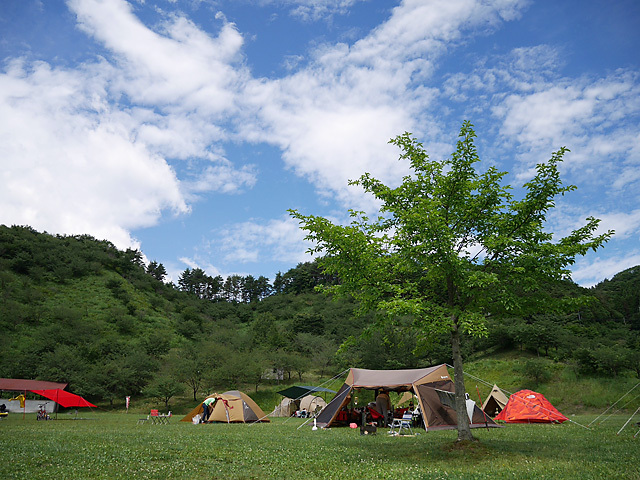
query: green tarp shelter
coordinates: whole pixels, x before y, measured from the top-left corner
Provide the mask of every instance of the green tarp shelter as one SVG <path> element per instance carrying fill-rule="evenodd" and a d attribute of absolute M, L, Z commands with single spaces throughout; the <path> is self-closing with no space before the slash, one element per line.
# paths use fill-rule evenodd
<path fill-rule="evenodd" d="M 325 388 L 321 387 L 309 386 L 292 386 L 284 390 L 276 392 L 286 397 L 294 399 L 299 399 L 307 395 L 320 392 L 336 393 L 335 391 Z"/>

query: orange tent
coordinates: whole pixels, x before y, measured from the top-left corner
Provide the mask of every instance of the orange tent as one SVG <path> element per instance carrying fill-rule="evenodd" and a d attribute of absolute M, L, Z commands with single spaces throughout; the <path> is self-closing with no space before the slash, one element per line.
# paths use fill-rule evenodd
<path fill-rule="evenodd" d="M 511 395 L 508 402 L 505 407 L 495 419 L 504 421 L 507 423 L 561 423 L 569 419 L 561 414 L 542 394 L 529 390 L 521 390 Z"/>

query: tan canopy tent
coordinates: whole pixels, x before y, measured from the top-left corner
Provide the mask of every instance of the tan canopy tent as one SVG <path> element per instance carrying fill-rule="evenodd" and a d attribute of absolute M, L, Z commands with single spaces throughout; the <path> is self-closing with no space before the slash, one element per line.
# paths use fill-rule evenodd
<path fill-rule="evenodd" d="M 445 364 L 427 368 L 400 370 L 372 370 L 351 368 L 343 385 L 333 399 L 318 416 L 316 420 L 317 426 L 323 428 L 339 424 L 337 418 L 341 410 L 349 405 L 353 390 L 362 389 L 376 390 L 383 389 L 400 393 L 405 392 L 412 392 L 417 398 L 423 421 L 426 429 L 452 429 L 457 427 L 457 416 L 453 403 L 454 385 Z M 497 426 L 493 420 L 485 416 L 475 404 L 471 414 L 471 427 L 475 428 L 488 426 L 493 428 Z"/>
<path fill-rule="evenodd" d="M 508 402 L 508 398 L 497 385 L 494 384 L 491 392 L 484 402 L 482 406 L 482 410 L 488 415 L 494 417 L 502 411 Z"/>
<path fill-rule="evenodd" d="M 201 420 L 207 423 L 214 422 L 235 423 L 254 422 L 258 421 L 265 422 L 269 422 L 269 420 L 260 408 L 249 396 L 242 392 L 236 390 L 234 391 L 228 391 L 221 394 L 213 394 L 208 397 L 183 418 L 180 421 L 192 422 L 194 417 L 202 415 L 204 411 L 203 404 L 208 404 L 208 414 Z"/>

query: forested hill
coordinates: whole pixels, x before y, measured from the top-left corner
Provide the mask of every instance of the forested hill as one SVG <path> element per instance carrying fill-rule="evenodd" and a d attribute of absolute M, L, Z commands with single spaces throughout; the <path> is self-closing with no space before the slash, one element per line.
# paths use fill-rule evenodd
<path fill-rule="evenodd" d="M 176 285 L 164 283 L 165 268 L 156 262 L 144 265 L 139 251 L 119 251 L 111 243 L 86 236 L 54 236 L 25 227 L 0 227 L 0 377 L 33 378 L 69 382 L 73 391 L 94 399 L 113 399 L 131 395 L 146 395 L 163 398 L 186 392 L 195 396 L 200 391 L 270 383 L 273 376 L 301 379 L 354 366 L 369 368 L 409 368 L 450 361 L 447 338 L 417 339 L 403 318 L 388 328 L 362 334 L 373 318 L 354 316 L 356 305 L 347 300 L 333 301 L 313 291 L 316 284 L 336 280 L 323 276 L 315 263 L 303 263 L 273 279 L 249 276 L 209 277 L 201 270 L 184 270 Z M 587 291 L 594 301 L 580 312 L 560 317 L 541 312 L 536 317 L 490 319 L 488 338 L 465 341 L 466 357 L 506 350 L 533 352 L 575 364 L 576 370 L 587 374 L 633 372 L 640 376 L 640 266 L 623 272 Z M 556 286 L 558 293 L 573 293 L 585 290 L 569 282 Z"/>

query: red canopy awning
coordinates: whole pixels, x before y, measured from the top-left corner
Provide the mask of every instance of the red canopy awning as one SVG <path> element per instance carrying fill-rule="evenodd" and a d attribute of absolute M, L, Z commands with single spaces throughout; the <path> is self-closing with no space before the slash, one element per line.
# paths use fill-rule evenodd
<path fill-rule="evenodd" d="M 46 390 L 28 390 L 34 393 L 45 397 L 57 403 L 63 407 L 97 407 L 80 396 L 60 389 L 48 389 Z"/>

